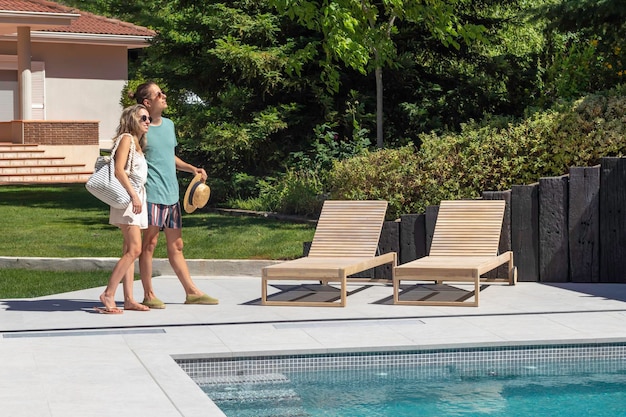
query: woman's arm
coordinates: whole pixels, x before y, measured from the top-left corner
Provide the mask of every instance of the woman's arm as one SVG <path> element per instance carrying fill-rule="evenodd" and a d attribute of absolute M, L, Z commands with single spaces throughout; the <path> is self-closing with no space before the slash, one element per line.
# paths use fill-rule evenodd
<path fill-rule="evenodd" d="M 132 185 L 125 170 L 128 160 L 131 147 L 131 142 L 135 139 L 129 134 L 123 134 L 118 140 L 120 141 L 114 157 L 115 173 L 116 177 L 129 194 L 131 198 L 134 213 L 140 213 L 142 207 L 141 200 Z"/>

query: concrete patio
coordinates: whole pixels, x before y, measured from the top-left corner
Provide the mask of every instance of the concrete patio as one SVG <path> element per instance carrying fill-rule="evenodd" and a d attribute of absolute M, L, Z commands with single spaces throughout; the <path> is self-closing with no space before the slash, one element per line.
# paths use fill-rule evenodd
<path fill-rule="evenodd" d="M 260 305 L 260 269 L 257 274 L 194 276 L 196 283 L 206 292 L 221 299 L 218 306 L 183 305 L 184 293 L 175 275 L 163 275 L 154 279 L 158 296 L 167 303 L 167 309 L 144 312 L 128 311 L 120 315 L 102 315 L 94 312 L 102 287 L 32 299 L 0 300 L 0 398 L 3 415 L 14 417 L 100 417 L 126 415 L 167 417 L 224 416 L 175 362 L 174 358 L 215 357 L 366 350 L 381 351 L 444 347 L 610 341 L 626 341 L 626 284 L 560 284 L 520 283 L 515 286 L 491 285 L 481 290 L 481 307 L 455 307 L 395 306 L 391 304 L 391 287 L 379 284 L 365 287 L 361 284 L 353 284 L 346 308 L 320 307 L 269 307 Z M 135 282 L 136 299 L 142 299 L 141 283 Z M 117 298 L 121 301 L 121 286 Z"/>

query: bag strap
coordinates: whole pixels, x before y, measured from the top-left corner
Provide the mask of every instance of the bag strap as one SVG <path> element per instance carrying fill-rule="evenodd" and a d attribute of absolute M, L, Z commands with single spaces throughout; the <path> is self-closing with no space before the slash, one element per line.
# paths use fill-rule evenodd
<path fill-rule="evenodd" d="M 115 154 L 120 143 L 124 135 L 130 135 L 130 144 L 129 157 L 127 161 L 127 167 L 129 167 L 129 173 L 132 173 L 134 159 L 135 149 L 135 140 L 133 136 L 129 133 L 124 133 L 119 136 L 114 145 L 111 151 L 111 160 L 114 161 Z"/>

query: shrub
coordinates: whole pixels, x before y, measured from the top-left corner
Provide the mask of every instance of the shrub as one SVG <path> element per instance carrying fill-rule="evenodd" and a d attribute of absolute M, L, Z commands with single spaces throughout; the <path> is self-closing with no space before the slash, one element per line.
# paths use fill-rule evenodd
<path fill-rule="evenodd" d="M 282 176 L 275 178 L 266 178 L 258 181 L 257 185 L 259 189 L 258 197 L 244 199 L 240 198 L 229 201 L 230 206 L 249 210 L 277 212 L 308 217 L 315 217 L 320 211 L 323 201 L 322 197 L 323 189 L 321 182 L 314 173 L 308 173 L 299 171 L 289 170 Z"/>
<path fill-rule="evenodd" d="M 626 152 L 626 99 L 623 94 L 625 87 L 619 87 L 605 93 L 591 95 L 578 100 L 560 104 L 548 111 L 536 112 L 522 121 L 492 116 L 480 122 L 471 122 L 462 126 L 461 132 L 438 135 L 434 133 L 420 135 L 422 146 L 418 151 L 410 147 L 377 151 L 336 163 L 330 173 L 328 186 L 333 198 L 357 199 L 385 199 L 389 201 L 388 218 L 395 218 L 401 214 L 421 212 L 426 206 L 438 204 L 442 199 L 476 198 L 484 191 L 505 190 L 516 184 L 527 184 L 535 182 L 542 177 L 567 174 L 571 166 L 595 166 L 603 156 L 623 156 Z"/>
<path fill-rule="evenodd" d="M 417 156 L 412 145 L 396 149 L 385 149 L 373 152 L 366 151 L 360 156 L 336 162 L 329 174 L 328 181 L 331 199 L 340 199 L 362 200 L 369 199 L 386 199 L 389 203 L 387 218 L 393 218 L 399 213 L 416 209 L 415 204 L 419 202 L 420 180 L 418 173 L 418 161 Z"/>

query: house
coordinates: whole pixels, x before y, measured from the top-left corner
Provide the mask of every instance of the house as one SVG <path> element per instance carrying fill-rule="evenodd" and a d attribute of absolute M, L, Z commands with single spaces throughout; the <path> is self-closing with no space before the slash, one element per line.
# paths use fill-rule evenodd
<path fill-rule="evenodd" d="M 128 50 L 147 47 L 155 32 L 149 29 L 124 22 L 99 16 L 45 0 L 0 0 L 0 183 L 59 182 L 84 182 L 93 168 L 93 164 L 101 149 L 109 149 L 121 112 L 120 95 L 128 77 Z"/>

